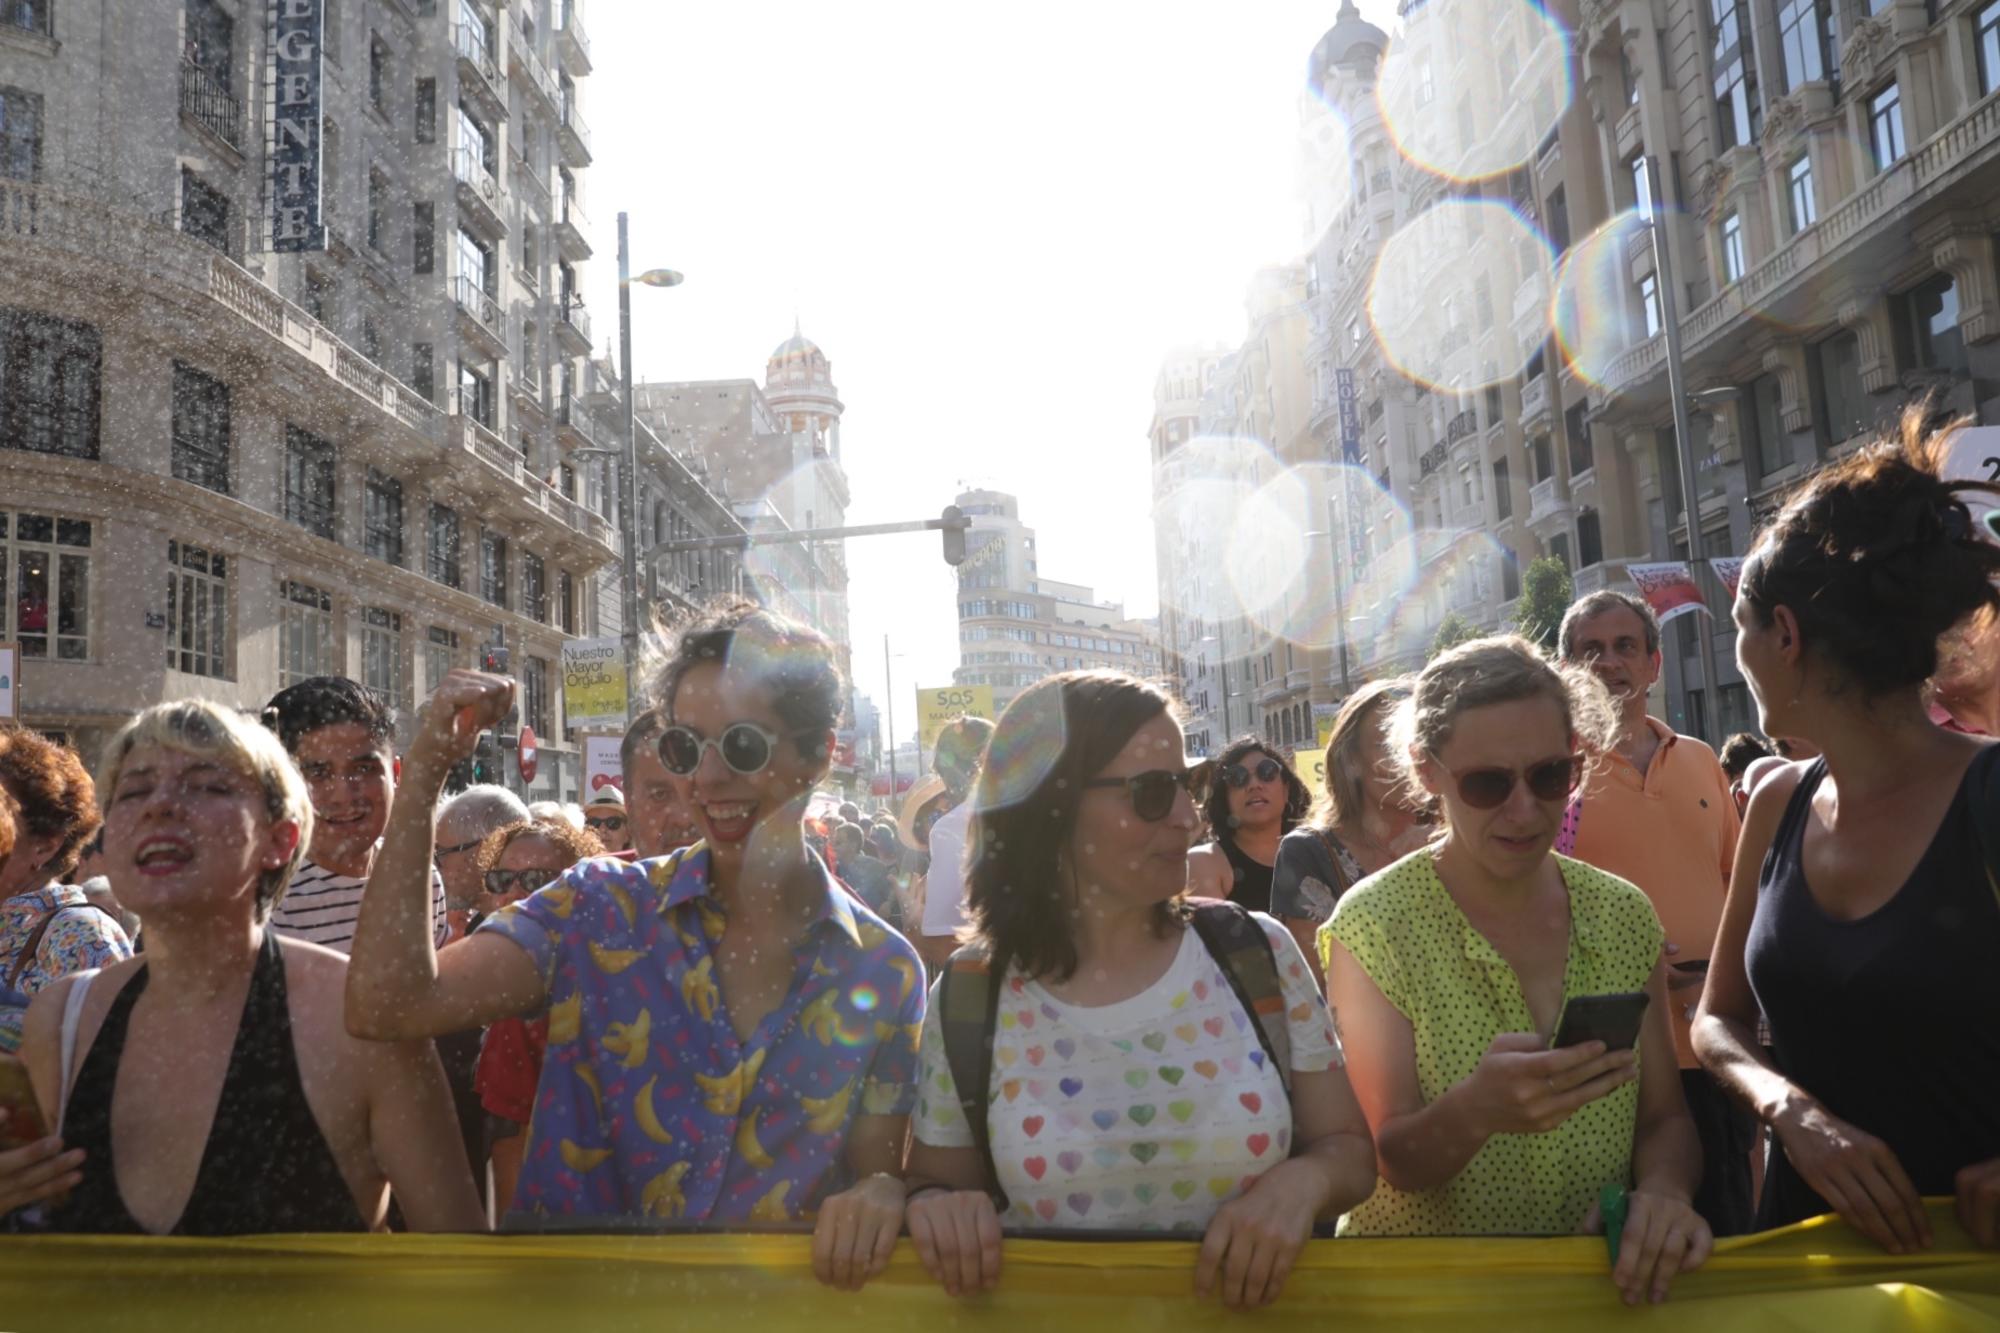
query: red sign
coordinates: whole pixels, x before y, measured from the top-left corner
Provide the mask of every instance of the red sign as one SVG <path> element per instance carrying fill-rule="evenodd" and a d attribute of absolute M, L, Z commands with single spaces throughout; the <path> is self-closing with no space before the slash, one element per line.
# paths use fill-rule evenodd
<path fill-rule="evenodd" d="M 524 783 L 533 783 L 538 767 L 538 753 L 536 737 L 531 727 L 522 725 L 519 736 L 519 771 Z"/>
<path fill-rule="evenodd" d="M 1629 564 L 1626 571 L 1642 597 L 1649 603 L 1662 624 L 1681 614 L 1697 611 L 1707 613 L 1709 609 L 1704 602 L 1686 562 Z"/>

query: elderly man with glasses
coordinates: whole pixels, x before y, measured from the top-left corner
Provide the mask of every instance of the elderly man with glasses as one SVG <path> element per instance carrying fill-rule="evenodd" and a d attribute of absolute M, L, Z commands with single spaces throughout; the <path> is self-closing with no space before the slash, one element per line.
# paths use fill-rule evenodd
<path fill-rule="evenodd" d="M 477 849 L 486 836 L 505 826 L 529 820 L 528 808 L 516 794 L 499 785 L 481 784 L 462 790 L 442 806 L 437 817 L 434 862 L 444 882 L 448 915 L 454 940 L 462 935 L 481 893 L 481 879 L 477 864 Z"/>

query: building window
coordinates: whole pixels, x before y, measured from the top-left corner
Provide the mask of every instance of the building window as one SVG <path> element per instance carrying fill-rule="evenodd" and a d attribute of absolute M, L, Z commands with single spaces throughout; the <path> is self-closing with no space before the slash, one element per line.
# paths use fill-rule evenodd
<path fill-rule="evenodd" d="M 453 588 L 461 587 L 460 550 L 461 546 L 459 517 L 454 509 L 432 503 L 428 513 L 426 553 L 426 574 L 434 581 Z"/>
<path fill-rule="evenodd" d="M 32 312 L 0 308 L 0 447 L 86 458 L 98 457 L 101 337 L 95 328 Z"/>
<path fill-rule="evenodd" d="M 507 608 L 507 543 L 505 538 L 489 530 L 482 530 L 480 546 L 480 594 L 487 603 L 503 608 Z"/>
<path fill-rule="evenodd" d="M 1776 375 L 1764 375 L 1754 381 L 1749 388 L 1752 403 L 1751 422 L 1755 436 L 1749 456 L 1754 462 L 1758 479 L 1769 478 L 1791 463 L 1789 440 L 1783 425 L 1780 385 Z"/>
<path fill-rule="evenodd" d="M 1512 501 L 1508 460 L 1496 459 L 1492 465 L 1497 518 L 1502 521 L 1510 519 L 1512 515 Z"/>
<path fill-rule="evenodd" d="M 497 295 L 497 267 L 493 262 L 492 248 L 484 241 L 462 226 L 456 232 L 457 274 L 462 282 L 468 282 L 479 291 L 489 296 Z"/>
<path fill-rule="evenodd" d="M 279 683 L 282 688 L 311 677 L 336 674 L 339 668 L 335 656 L 331 595 L 320 587 L 286 579 L 281 585 L 279 664 Z"/>
<path fill-rule="evenodd" d="M 554 734 L 549 711 L 549 690 L 548 685 L 549 665 L 546 659 L 528 655 L 523 661 L 522 686 L 522 716 L 525 723 L 533 728 L 538 737 L 548 737 Z"/>
<path fill-rule="evenodd" d="M 1970 377 L 1969 362 L 1963 334 L 1959 328 L 1960 308 L 1955 282 L 1949 274 L 1938 274 L 1907 294 L 1904 299 L 1903 316 L 1908 333 L 1907 347 L 1910 365 L 1922 369 L 1947 372 L 1958 378 Z"/>
<path fill-rule="evenodd" d="M 336 284 L 334 279 L 316 269 L 306 267 L 304 271 L 302 304 L 310 316 L 319 323 L 330 328 L 334 322 Z"/>
<path fill-rule="evenodd" d="M 226 557 L 221 553 L 175 541 L 168 542 L 168 570 L 166 644 L 168 668 L 211 678 L 229 678 L 227 650 L 230 643 Z"/>
<path fill-rule="evenodd" d="M 1644 337 L 1651 338 L 1661 333 L 1663 325 L 1659 303 L 1659 295 L 1656 275 L 1648 273 L 1639 280 L 1638 289 L 1640 300 Z"/>
<path fill-rule="evenodd" d="M 1720 239 L 1723 275 L 1725 284 L 1732 284 L 1741 280 L 1746 269 L 1746 265 L 1740 213 L 1733 211 L 1723 217 L 1720 227 Z"/>
<path fill-rule="evenodd" d="M 1822 409 L 1819 414 L 1824 427 L 1826 444 L 1830 447 L 1861 434 L 1866 427 L 1866 411 L 1860 373 L 1858 336 L 1851 332 L 1841 332 L 1813 346 L 1812 352 L 1819 383 Z"/>
<path fill-rule="evenodd" d="M 1653 213 L 1653 201 L 1648 160 L 1643 151 L 1633 154 L 1627 165 L 1628 175 L 1633 184 L 1634 207 L 1639 216 L 1649 219 Z"/>
<path fill-rule="evenodd" d="M 400 480 L 386 475 L 371 467 L 367 473 L 364 497 L 364 542 L 366 555 L 398 567 L 403 564 L 403 487 Z"/>
<path fill-rule="evenodd" d="M 416 79 L 414 94 L 414 139 L 420 143 L 434 142 L 436 138 L 437 104 L 437 79 L 427 77 Z"/>
<path fill-rule="evenodd" d="M 284 471 L 283 518 L 318 536 L 331 540 L 335 538 L 335 453 L 333 445 L 295 426 L 287 425 Z"/>
<path fill-rule="evenodd" d="M 1975 22 L 1978 68 L 1982 96 L 1990 94 L 2000 87 L 2000 0 L 1994 0 L 1978 12 Z"/>
<path fill-rule="evenodd" d="M 1795 90 L 1804 83 L 1827 80 L 1830 69 L 1837 76 L 1835 53 L 1833 8 L 1827 0 L 1780 0 L 1777 11 L 1786 93 Z"/>
<path fill-rule="evenodd" d="M 180 225 L 183 232 L 209 245 L 227 256 L 230 252 L 229 235 L 229 202 L 226 196 L 206 184 L 191 170 L 184 167 L 182 171 L 182 188 Z"/>
<path fill-rule="evenodd" d="M 468 360 L 461 359 L 459 363 L 459 375 L 457 411 L 490 430 L 494 428 L 494 399 L 491 376 Z"/>
<path fill-rule="evenodd" d="M 1906 154 L 1899 86 L 1893 81 L 1869 100 L 1870 143 L 1877 171 L 1885 170 Z"/>
<path fill-rule="evenodd" d="M 497 172 L 497 161 L 494 137 L 484 124 L 462 101 L 458 106 L 458 150 L 461 160 L 476 160 L 489 176 Z"/>
<path fill-rule="evenodd" d="M 409 386 L 426 401 L 436 402 L 435 373 L 435 358 L 433 345 L 428 342 L 414 342 L 412 346 L 412 377 Z"/>
<path fill-rule="evenodd" d="M 362 608 L 361 655 L 362 684 L 382 693 L 392 705 L 403 706 L 407 701 L 404 683 L 401 618 L 399 613 L 375 607 Z"/>
<path fill-rule="evenodd" d="M 1594 450 L 1587 417 L 1589 405 L 1587 400 L 1582 400 L 1567 408 L 1565 414 L 1565 428 L 1571 476 L 1576 476 L 1589 471 L 1594 467 Z"/>
<path fill-rule="evenodd" d="M 1577 547 L 1579 568 L 1588 568 L 1602 562 L 1603 554 L 1600 517 L 1595 510 L 1587 510 L 1579 515 L 1577 526 Z"/>
<path fill-rule="evenodd" d="M 1817 212 L 1812 169 L 1809 155 L 1802 153 L 1792 161 L 1787 170 L 1789 209 L 1791 229 L 1794 234 L 1817 222 Z"/>
<path fill-rule="evenodd" d="M 457 633 L 448 627 L 432 626 L 428 631 L 424 646 L 425 688 L 427 694 L 436 691 L 455 664 L 457 649 Z"/>
<path fill-rule="evenodd" d="M 434 272 L 436 243 L 435 204 L 427 200 L 413 203 L 412 260 L 414 274 L 428 274 Z"/>
<path fill-rule="evenodd" d="M 1520 597 L 1520 579 L 1518 566 L 1514 558 L 1508 554 L 1503 554 L 1501 560 L 1503 601 L 1512 601 Z"/>
<path fill-rule="evenodd" d="M 184 59 L 204 73 L 225 93 L 232 88 L 233 18 L 211 0 L 187 0 L 185 7 Z M 14 7 L 10 0 L 1 8 L 10 9 Z"/>
<path fill-rule="evenodd" d="M 1545 207 L 1546 235 L 1554 253 L 1559 256 L 1567 251 L 1570 245 L 1569 221 L 1564 187 L 1558 186 L 1547 198 Z"/>
<path fill-rule="evenodd" d="M 545 566 L 542 558 L 532 553 L 524 553 L 521 565 L 522 582 L 520 612 L 529 618 L 538 622 L 546 622 L 548 609 Z"/>
<path fill-rule="evenodd" d="M 368 193 L 367 246 L 379 254 L 387 252 L 387 232 L 388 180 L 380 173 L 372 170 L 369 174 Z"/>
<path fill-rule="evenodd" d="M 9 0 L 0 6 L 0 23 L 45 35 L 52 33 L 50 17 L 52 0 Z"/>
<path fill-rule="evenodd" d="M 1761 132 L 1761 109 L 1758 98 L 1754 63 L 1751 57 L 1751 27 L 1746 0 L 1711 0 L 1714 83 L 1720 149 L 1753 144 Z"/>
<path fill-rule="evenodd" d="M 1534 480 L 1538 484 L 1553 477 L 1553 463 L 1551 443 L 1548 435 L 1537 435 L 1531 444 L 1531 450 Z"/>
<path fill-rule="evenodd" d="M 0 179 L 31 181 L 38 179 L 42 131 L 42 97 L 11 87 L 0 87 Z M 0 15 L 7 13 L 13 0 L 0 0 Z"/>
<path fill-rule="evenodd" d="M 226 384 L 180 363 L 174 364 L 171 461 L 173 477 L 225 494 L 230 493 L 230 391 Z"/>
<path fill-rule="evenodd" d="M 371 36 L 369 59 L 369 94 L 371 104 L 375 111 L 386 119 L 390 116 L 387 101 L 392 75 L 390 65 L 391 55 L 389 46 L 378 36 Z"/>
<path fill-rule="evenodd" d="M 22 658 L 81 661 L 89 659 L 91 522 L 42 514 L 0 511 L 0 587 L 5 589 L 6 609 L 0 616 L 0 638 L 17 642 Z"/>
<path fill-rule="evenodd" d="M 577 608 L 575 580 L 569 572 L 563 571 L 558 574 L 557 599 L 558 627 L 574 638 L 581 631 L 577 621 Z"/>

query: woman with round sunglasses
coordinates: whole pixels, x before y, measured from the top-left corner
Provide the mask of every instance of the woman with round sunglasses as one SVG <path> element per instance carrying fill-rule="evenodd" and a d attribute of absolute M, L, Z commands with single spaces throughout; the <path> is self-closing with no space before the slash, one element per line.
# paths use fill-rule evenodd
<path fill-rule="evenodd" d="M 424 710 L 380 859 L 365 896 L 346 1008 L 350 1029 L 371 1037 L 439 1034 L 547 1008 L 550 1033 L 512 1215 L 748 1223 L 812 1223 L 815 1272 L 823 1282 L 853 1290 L 886 1268 L 902 1219 L 901 1157 L 915 1081 L 924 996 L 916 952 L 838 884 L 806 845 L 802 823 L 816 784 L 825 777 L 846 691 L 828 639 L 753 604 L 732 601 L 685 629 L 654 687 L 666 723 L 658 744 L 663 767 L 687 778 L 704 842 L 649 862 L 593 858 L 487 920 L 467 941 L 435 952 L 422 927 L 421 884 L 431 838 L 430 806 L 447 773 L 508 710 L 514 682 L 470 671 L 451 672 Z"/>
<path fill-rule="evenodd" d="M 1612 1276 L 1627 1303 L 1664 1300 L 1672 1277 L 1705 1261 L 1713 1238 L 1690 1202 L 1702 1170 L 1698 1140 L 1683 1099 L 1667 1018 L 1660 922 L 1646 897 L 1631 884 L 1551 851 L 1569 798 L 1582 773 L 1581 754 L 1604 748 L 1613 726 L 1609 695 L 1590 672 L 1554 666 L 1522 638 L 1495 638 L 1466 643 L 1429 663 L 1399 713 L 1396 734 L 1409 781 L 1439 801 L 1443 835 L 1344 895 L 1320 937 L 1331 1001 L 1340 1016 L 1353 1085 L 1375 1135 L 1382 1179 L 1373 1196 L 1342 1220 L 1342 1235 L 1564 1234 L 1599 1226 L 1604 1191 L 1625 1190 L 1630 1201 Z M 1561 1030 L 1565 1008 L 1582 997 L 1636 993 L 1647 996 L 1631 1049 L 1619 1039 L 1570 1041 Z"/>
<path fill-rule="evenodd" d="M 1311 803 L 1311 793 L 1286 760 L 1258 740 L 1246 737 L 1230 744 L 1216 764 L 1205 804 L 1205 816 L 1213 841 L 1195 849 L 1189 856 L 1189 893 L 1195 897 L 1226 899 L 1253 911 L 1270 912 L 1273 872 L 1281 839 L 1303 819 Z"/>
<path fill-rule="evenodd" d="M 485 1157 L 492 1170 L 494 1213 L 504 1217 L 513 1199 L 547 1042 L 547 1016 L 502 1018 L 485 1030 L 473 1081 L 484 1116 Z M 474 852 L 481 886 L 475 922 L 553 882 L 575 864 L 607 853 L 597 835 L 578 831 L 565 820 L 525 820 L 504 826 L 485 837 Z"/>
<path fill-rule="evenodd" d="M 1008 1226 L 1071 1231 L 1147 1229 L 1202 1237 L 1194 1287 L 1237 1308 L 1273 1301 L 1314 1225 L 1365 1198 L 1374 1180 L 1373 1146 L 1346 1080 L 1330 1017 L 1295 941 L 1270 917 L 1210 903 L 1248 938 L 1219 956 L 1183 901 L 1188 843 L 1197 822 L 1179 722 L 1157 687 L 1108 671 L 1047 677 L 1017 696 L 997 723 L 975 793 L 967 893 L 975 940 L 951 960 L 925 1022 L 921 1089 L 910 1159 L 909 1234 L 929 1274 L 955 1296 L 993 1287 L 1000 1276 L 1002 1209 Z M 1249 949 L 1263 960 L 1268 995 L 1239 999 Z M 1253 1004 L 1284 1031 L 1289 1069 L 1278 1068 Z"/>

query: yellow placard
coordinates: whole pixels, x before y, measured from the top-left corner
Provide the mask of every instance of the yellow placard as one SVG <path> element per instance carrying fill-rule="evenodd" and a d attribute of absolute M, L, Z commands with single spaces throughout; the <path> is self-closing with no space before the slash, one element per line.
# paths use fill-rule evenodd
<path fill-rule="evenodd" d="M 973 716 L 992 720 L 995 715 L 993 690 L 990 685 L 970 686 L 918 687 L 916 709 L 919 722 L 920 744 L 926 749 L 934 747 L 944 726 L 958 717 Z"/>
<path fill-rule="evenodd" d="M 627 684 L 622 645 L 617 637 L 566 641 L 562 648 L 564 718 L 570 728 L 623 730 L 627 720 Z"/>
<path fill-rule="evenodd" d="M 1327 750 L 1322 748 L 1295 750 L 1293 756 L 1293 769 L 1316 798 L 1326 790 L 1325 769 Z"/>

